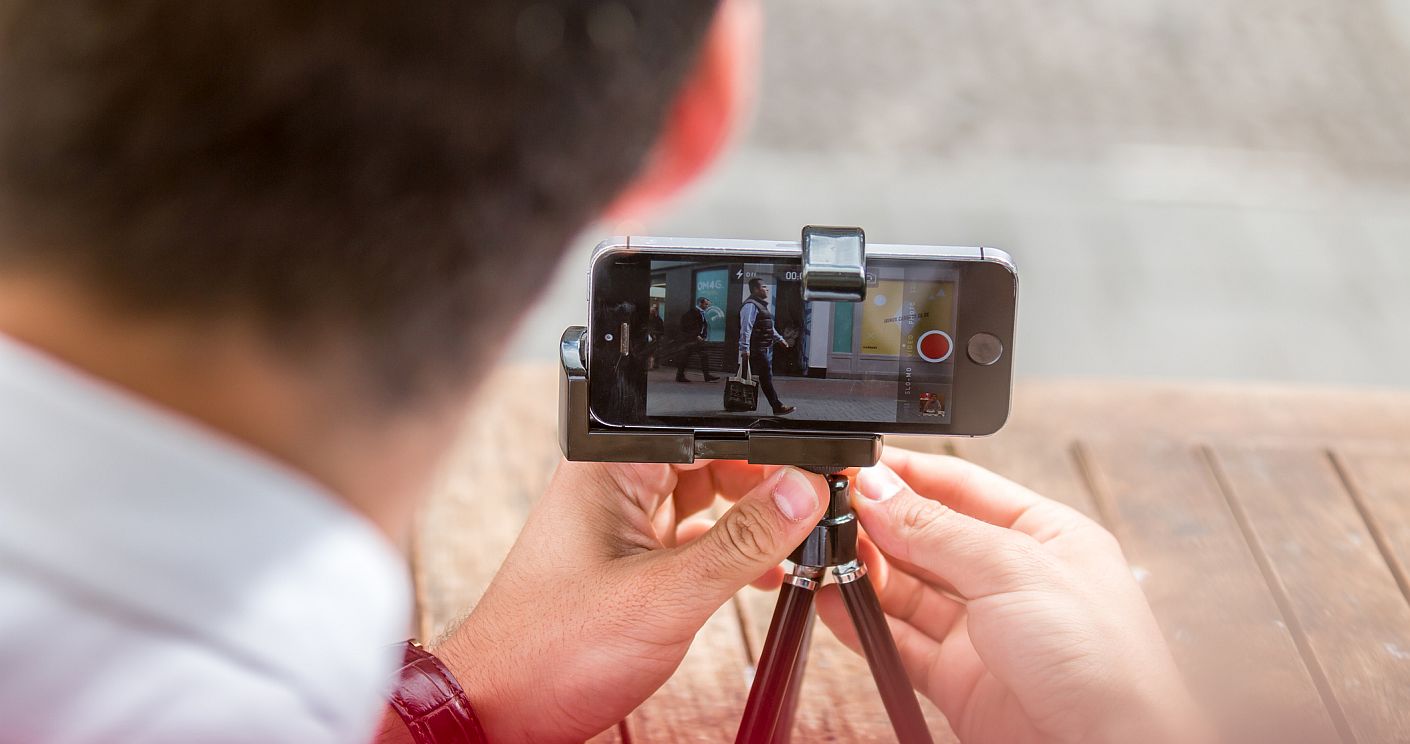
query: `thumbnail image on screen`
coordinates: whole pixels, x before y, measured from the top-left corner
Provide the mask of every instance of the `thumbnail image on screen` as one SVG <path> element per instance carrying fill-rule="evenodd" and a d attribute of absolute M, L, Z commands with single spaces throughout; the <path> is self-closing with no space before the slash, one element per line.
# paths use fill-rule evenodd
<path fill-rule="evenodd" d="M 655 260 L 651 262 L 650 317 L 655 349 L 647 376 L 646 413 L 648 417 L 730 418 L 755 419 L 776 416 L 794 420 L 950 424 L 954 370 L 958 272 L 936 262 L 875 260 L 868 263 L 867 294 L 864 302 L 804 302 L 798 262 L 736 263 L 689 260 Z M 752 388 L 758 399 L 755 410 L 727 410 L 724 386 Z"/>

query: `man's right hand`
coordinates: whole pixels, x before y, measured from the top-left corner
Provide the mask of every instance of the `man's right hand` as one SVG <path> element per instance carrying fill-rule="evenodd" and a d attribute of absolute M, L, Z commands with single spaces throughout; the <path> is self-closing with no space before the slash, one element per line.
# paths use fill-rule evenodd
<path fill-rule="evenodd" d="M 860 471 L 855 507 L 868 539 L 859 546 L 913 684 L 940 708 L 965 744 L 1088 742 L 1200 742 L 1208 739 L 1151 612 L 1112 535 L 1084 515 L 961 459 L 886 449 L 881 465 Z M 818 599 L 818 610 L 829 627 L 855 651 L 857 638 L 835 586 L 826 587 Z"/>
<path fill-rule="evenodd" d="M 708 619 L 746 583 L 775 588 L 784 574 L 779 564 L 813 529 L 828 502 L 823 478 L 792 468 L 768 468 L 743 462 L 698 462 L 686 465 L 563 462 L 483 597 L 463 624 L 433 648 L 460 680 L 491 742 L 581 742 L 624 718 L 669 678 Z M 716 521 L 697 516 L 714 505 L 717 494 L 737 503 Z"/>

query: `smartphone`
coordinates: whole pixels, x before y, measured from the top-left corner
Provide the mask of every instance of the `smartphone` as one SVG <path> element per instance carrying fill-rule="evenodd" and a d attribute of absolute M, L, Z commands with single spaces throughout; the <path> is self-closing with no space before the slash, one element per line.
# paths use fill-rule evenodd
<path fill-rule="evenodd" d="M 601 425 L 629 428 L 838 433 L 985 435 L 1001 429 L 1009 413 L 1018 275 L 1008 254 L 992 248 L 868 244 L 866 248 L 866 296 L 861 302 L 804 301 L 800 247 L 797 242 L 630 237 L 605 240 L 594 253 L 589 274 L 589 324 L 587 340 L 590 415 Z M 755 409 L 739 411 L 741 394 L 753 389 Z"/>

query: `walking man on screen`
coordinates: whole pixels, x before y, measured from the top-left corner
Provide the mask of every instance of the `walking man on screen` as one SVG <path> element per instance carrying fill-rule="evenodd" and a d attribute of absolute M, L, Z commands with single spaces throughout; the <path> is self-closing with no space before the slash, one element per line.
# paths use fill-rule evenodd
<path fill-rule="evenodd" d="M 740 318 L 739 351 L 741 356 L 748 354 L 751 373 L 758 376 L 762 390 L 771 405 L 775 415 L 785 415 L 797 410 L 794 406 L 784 405 L 779 398 L 773 384 L 772 374 L 773 346 L 776 341 L 788 349 L 789 343 L 776 329 L 774 318 L 768 307 L 768 289 L 759 276 L 749 279 L 750 296 L 741 307 Z"/>
<path fill-rule="evenodd" d="M 683 342 L 678 361 L 676 382 L 689 382 L 685 374 L 691 357 L 698 357 L 704 381 L 711 382 L 720 379 L 709 372 L 709 362 L 705 347 L 707 340 L 708 327 L 705 313 L 712 305 L 706 297 L 700 297 L 695 305 L 681 317 L 680 326 Z"/>

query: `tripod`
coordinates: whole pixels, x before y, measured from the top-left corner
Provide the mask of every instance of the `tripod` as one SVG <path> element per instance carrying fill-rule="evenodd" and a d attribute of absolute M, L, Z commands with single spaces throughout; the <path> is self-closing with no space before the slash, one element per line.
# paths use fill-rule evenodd
<path fill-rule="evenodd" d="M 789 558 L 794 565 L 782 584 L 735 744 L 787 744 L 790 736 L 813 626 L 812 603 L 827 569 L 831 567 L 897 738 L 904 744 L 931 744 L 932 739 L 872 586 L 866 578 L 866 567 L 857 558 L 857 523 L 849 501 L 850 479 L 841 473 L 824 472 L 829 489 L 829 506 L 819 523 Z"/>

